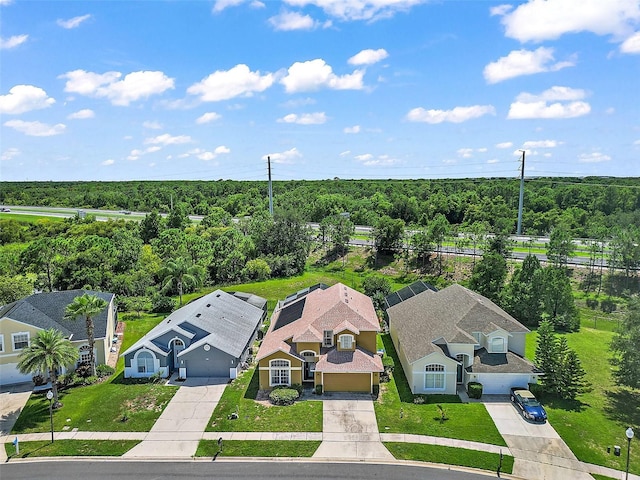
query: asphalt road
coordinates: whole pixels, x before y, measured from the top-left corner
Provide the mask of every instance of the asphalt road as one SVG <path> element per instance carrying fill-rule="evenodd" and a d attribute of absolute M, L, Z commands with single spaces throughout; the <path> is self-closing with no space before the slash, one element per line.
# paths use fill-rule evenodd
<path fill-rule="evenodd" d="M 66 480 L 78 478 L 86 480 L 173 480 L 177 478 L 230 480 L 258 478 L 262 480 L 299 480 L 300 478 L 342 480 L 369 480 L 373 479 L 396 480 L 477 480 L 496 478 L 495 474 L 490 475 L 429 467 L 385 464 L 358 464 L 338 463 L 332 464 L 309 462 L 304 463 L 282 462 L 191 461 L 187 462 L 165 461 L 145 462 L 147 461 L 125 462 L 115 460 L 101 461 L 81 461 L 66 461 L 15 463 L 0 465 L 0 477 L 4 480 L 31 480 L 35 478 L 41 478 L 49 480 Z"/>

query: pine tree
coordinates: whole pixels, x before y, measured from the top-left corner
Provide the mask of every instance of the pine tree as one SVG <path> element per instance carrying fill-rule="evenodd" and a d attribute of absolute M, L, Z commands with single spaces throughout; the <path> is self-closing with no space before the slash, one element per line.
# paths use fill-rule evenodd
<path fill-rule="evenodd" d="M 538 368 L 542 370 L 544 374 L 541 378 L 541 383 L 545 390 L 550 393 L 557 393 L 558 377 L 558 362 L 557 355 L 558 351 L 557 346 L 556 336 L 554 332 L 553 325 L 547 320 L 541 322 L 537 332 L 538 334 L 538 340 L 536 348 L 534 361 Z"/>
<path fill-rule="evenodd" d="M 575 400 L 578 395 L 584 393 L 589 390 L 590 385 L 585 379 L 586 373 L 577 354 L 574 350 L 569 349 L 563 359 L 560 378 L 561 382 L 560 396 L 565 399 L 570 400 Z"/>
<path fill-rule="evenodd" d="M 623 320 L 619 330 L 612 340 L 611 347 L 614 355 L 610 362 L 617 368 L 613 372 L 617 383 L 623 385 L 633 388 L 640 388 L 640 298 L 637 297 L 629 301 L 628 311 Z"/>

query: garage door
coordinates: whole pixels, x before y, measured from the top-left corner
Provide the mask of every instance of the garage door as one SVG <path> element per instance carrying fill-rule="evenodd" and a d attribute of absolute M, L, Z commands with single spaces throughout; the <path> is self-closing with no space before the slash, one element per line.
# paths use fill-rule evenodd
<path fill-rule="evenodd" d="M 371 373 L 324 373 L 324 391 L 330 392 L 334 391 L 351 392 L 371 392 Z"/>
<path fill-rule="evenodd" d="M 528 374 L 488 374 L 478 374 L 478 382 L 482 383 L 483 387 L 483 394 L 510 394 L 510 387 L 527 387 L 530 377 Z"/>
<path fill-rule="evenodd" d="M 7 385 L 30 382 L 32 381 L 32 374 L 25 375 L 21 374 L 17 369 L 17 364 L 13 364 L 8 364 L 0 365 L 0 385 Z"/>

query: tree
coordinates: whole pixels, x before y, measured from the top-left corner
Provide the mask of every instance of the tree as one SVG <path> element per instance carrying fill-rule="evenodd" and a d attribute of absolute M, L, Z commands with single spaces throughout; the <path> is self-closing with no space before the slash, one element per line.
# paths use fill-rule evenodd
<path fill-rule="evenodd" d="M 441 213 L 438 213 L 428 226 L 428 234 L 431 242 L 436 244 L 439 263 L 439 274 L 442 275 L 442 246 L 447 234 L 449 234 L 451 227 L 445 216 Z"/>
<path fill-rule="evenodd" d="M 140 222 L 139 234 L 141 238 L 145 244 L 150 244 L 151 240 L 159 236 L 162 224 L 162 219 L 156 210 L 155 210 L 150 213 L 144 216 L 146 217 Z"/>
<path fill-rule="evenodd" d="M 390 253 L 402 247 L 402 241 L 404 237 L 404 221 L 399 219 L 393 219 L 386 215 L 384 215 L 379 218 L 372 231 L 376 253 Z"/>
<path fill-rule="evenodd" d="M 362 285 L 364 293 L 372 299 L 376 311 L 384 311 L 384 298 L 391 293 L 391 285 L 388 279 L 383 276 L 372 274 L 374 275 L 368 275 L 363 281 L 363 285 Z"/>
<path fill-rule="evenodd" d="M 88 343 L 90 354 L 90 366 L 92 375 L 95 375 L 95 356 L 94 347 L 95 343 L 94 332 L 94 325 L 93 318 L 103 310 L 108 304 L 105 300 L 95 295 L 86 293 L 81 296 L 75 297 L 71 303 L 66 308 L 64 318 L 70 320 L 76 320 L 79 316 L 85 319 Z"/>
<path fill-rule="evenodd" d="M 542 287 L 541 282 L 542 268 L 537 258 L 533 255 L 528 255 L 524 260 L 520 268 L 516 268 L 511 280 L 502 292 L 502 305 L 508 313 L 512 315 L 518 320 L 526 325 L 536 327 L 540 321 L 541 315 L 541 307 Z"/>
<path fill-rule="evenodd" d="M 162 291 L 167 291 L 175 286 L 179 295 L 180 306 L 182 306 L 182 298 L 185 287 L 190 287 L 195 288 L 201 284 L 202 268 L 195 265 L 191 265 L 183 256 L 167 261 L 160 274 L 163 281 Z"/>
<path fill-rule="evenodd" d="M 24 374 L 42 374 L 47 373 L 52 385 L 53 399 L 53 404 L 56 408 L 60 405 L 58 401 L 57 378 L 57 370 L 62 367 L 72 365 L 76 362 L 79 356 L 79 352 L 68 339 L 66 339 L 61 331 L 51 328 L 51 329 L 40 331 L 30 345 L 21 352 L 17 366 L 18 370 Z"/>
<path fill-rule="evenodd" d="M 469 285 L 470 288 L 493 301 L 498 303 L 507 275 L 507 264 L 505 258 L 497 253 L 493 252 L 486 252 L 473 270 Z"/>
<path fill-rule="evenodd" d="M 431 238 L 426 227 L 422 229 L 417 231 L 411 236 L 409 240 L 418 261 L 420 261 L 423 267 L 433 251 L 434 247 L 431 241 Z"/>
<path fill-rule="evenodd" d="M 574 350 L 564 346 L 566 341 L 566 337 L 562 337 L 560 341 L 559 352 L 564 351 L 560 370 L 559 383 L 559 394 L 561 398 L 568 400 L 575 400 L 578 395 L 586 392 L 590 389 L 590 385 L 585 379 L 586 373 L 577 354 Z"/>
<path fill-rule="evenodd" d="M 5 305 L 17 301 L 34 293 L 34 284 L 36 279 L 34 274 L 28 274 L 24 276 L 20 275 L 12 276 L 0 276 L 0 305 Z"/>
<path fill-rule="evenodd" d="M 554 326 L 555 330 L 561 330 L 567 332 L 578 331 L 580 327 L 580 322 L 572 291 L 570 281 L 564 269 L 550 266 L 543 269 L 543 273 L 541 274 L 542 292 L 541 300 L 542 304 L 542 318 L 549 320 Z"/>
<path fill-rule="evenodd" d="M 575 247 L 569 228 L 565 225 L 560 225 L 552 230 L 547 248 L 547 256 L 553 265 L 560 268 L 566 267 L 570 257 L 574 256 Z"/>
<path fill-rule="evenodd" d="M 553 326 L 550 322 L 545 320 L 541 322 L 537 331 L 538 337 L 535 353 L 534 362 L 538 368 L 545 373 L 541 378 L 541 383 L 545 390 L 552 393 L 557 391 L 559 373 L 557 355 L 558 351 L 556 343 L 556 337 Z"/>
<path fill-rule="evenodd" d="M 338 254 L 342 254 L 346 252 L 352 235 L 355 233 L 355 226 L 351 220 L 345 216 L 339 214 L 324 218 L 320 225 L 325 227 L 327 236 L 332 245 L 333 250 Z"/>
<path fill-rule="evenodd" d="M 615 368 L 613 374 L 615 379 L 618 384 L 627 386 L 633 388 L 640 388 L 640 348 L 637 346 L 640 345 L 640 297 L 637 296 L 629 301 L 628 306 L 628 310 L 621 323 L 620 328 L 614 337 L 611 343 L 611 348 L 613 355 L 611 362 Z"/>
<path fill-rule="evenodd" d="M 182 230 L 191 223 L 191 221 L 188 216 L 186 212 L 186 204 L 180 203 L 174 206 L 167 217 L 167 228 L 174 228 Z"/>

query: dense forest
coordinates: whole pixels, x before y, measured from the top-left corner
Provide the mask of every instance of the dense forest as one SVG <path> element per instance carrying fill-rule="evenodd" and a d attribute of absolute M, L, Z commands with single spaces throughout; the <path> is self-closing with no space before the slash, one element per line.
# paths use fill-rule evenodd
<path fill-rule="evenodd" d="M 355 225 L 373 225 L 382 215 L 401 220 L 407 225 L 426 225 L 439 215 L 443 215 L 450 225 L 466 231 L 475 223 L 486 224 L 491 231 L 515 232 L 519 194 L 519 180 L 497 178 L 491 179 L 389 180 L 340 180 L 273 182 L 275 208 L 296 211 L 305 221 L 319 222 L 326 217 L 347 211 Z M 0 184 L 0 204 L 50 206 L 168 212 L 173 204 L 188 214 L 207 215 L 212 207 L 221 208 L 233 217 L 249 216 L 268 209 L 267 182 L 219 180 L 215 181 L 51 182 L 4 182 Z M 527 178 L 525 185 L 523 233 L 531 235 L 547 235 L 558 224 L 566 226 L 575 238 L 602 238 L 613 228 L 640 224 L 640 178 L 614 178 L 608 177 L 562 178 Z"/>

